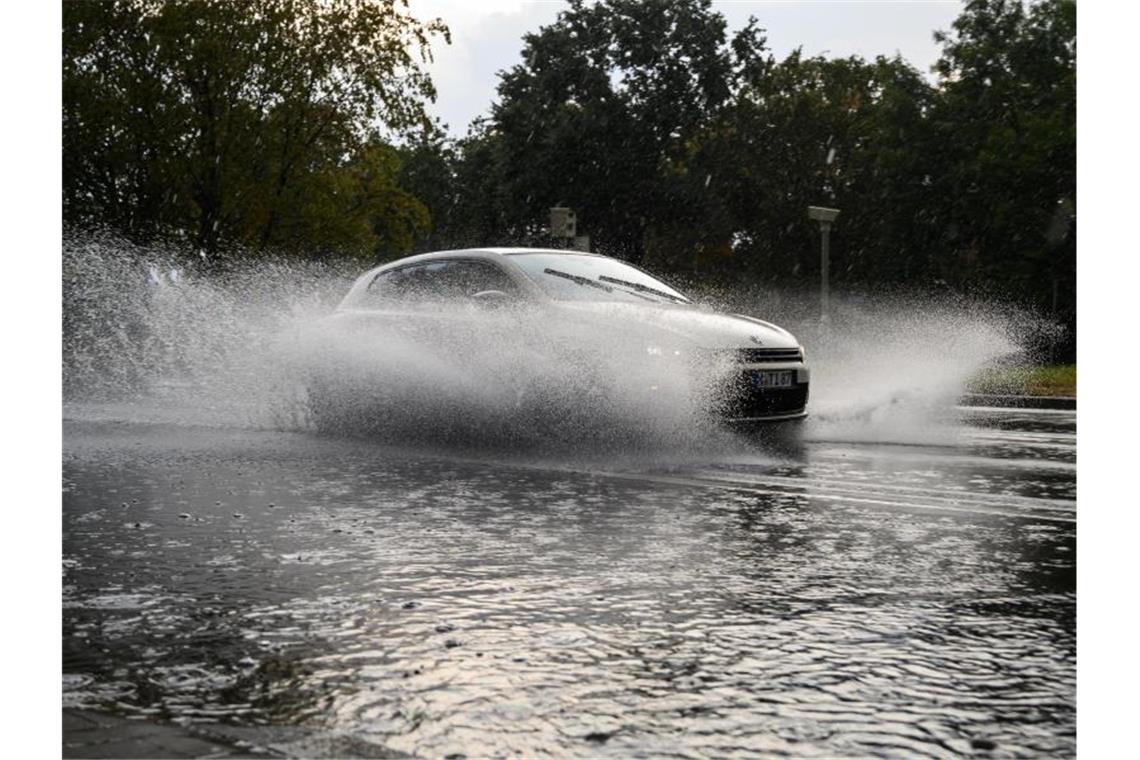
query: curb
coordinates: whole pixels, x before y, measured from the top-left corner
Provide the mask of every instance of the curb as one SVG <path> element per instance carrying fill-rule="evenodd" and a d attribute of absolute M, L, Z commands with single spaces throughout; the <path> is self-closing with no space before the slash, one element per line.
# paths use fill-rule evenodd
<path fill-rule="evenodd" d="M 983 394 L 965 394 L 961 397 L 960 404 L 966 406 L 1037 409 L 1076 410 L 1077 406 L 1077 400 L 1075 396 L 1039 396 L 1017 395 Z"/>

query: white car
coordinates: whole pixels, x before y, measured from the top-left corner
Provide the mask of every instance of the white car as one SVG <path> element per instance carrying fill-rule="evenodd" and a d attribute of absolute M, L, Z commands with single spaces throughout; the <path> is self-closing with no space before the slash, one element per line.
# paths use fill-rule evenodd
<path fill-rule="evenodd" d="M 787 330 L 750 316 L 717 313 L 693 304 L 688 297 L 639 268 L 611 257 L 574 251 L 522 248 L 482 248 L 415 255 L 371 269 L 358 278 L 334 314 L 323 321 L 326 336 L 339 336 L 342 350 L 331 349 L 337 338 L 322 338 L 328 351 L 309 388 L 310 405 L 319 426 L 329 427 L 349 417 L 372 415 L 378 419 L 409 412 L 419 404 L 439 418 L 439 405 L 453 404 L 456 414 L 466 415 L 489 398 L 497 419 L 522 409 L 527 395 L 548 411 L 557 405 L 606 413 L 622 402 L 646 414 L 666 414 L 694 399 L 705 418 L 731 423 L 790 421 L 805 418 L 810 376 L 801 345 Z M 368 342 L 373 350 L 355 350 Z M 413 388 L 419 401 L 409 400 Z"/>

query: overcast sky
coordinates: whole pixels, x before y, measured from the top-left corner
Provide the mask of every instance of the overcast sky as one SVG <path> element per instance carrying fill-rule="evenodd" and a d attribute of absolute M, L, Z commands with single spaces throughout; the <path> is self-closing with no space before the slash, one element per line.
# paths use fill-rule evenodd
<path fill-rule="evenodd" d="M 940 52 L 931 35 L 935 29 L 948 29 L 963 5 L 957 0 L 714 0 L 714 8 L 728 19 L 730 32 L 741 28 L 753 14 L 767 31 L 768 44 L 779 58 L 801 45 L 806 55 L 824 54 L 831 58 L 857 54 L 867 58 L 898 53 L 926 74 Z M 439 93 L 434 111 L 456 137 L 464 134 L 471 119 L 487 113 L 496 95 L 497 73 L 519 62 L 523 34 L 553 22 L 565 3 L 561 0 L 410 0 L 411 13 L 421 19 L 439 16 L 451 27 L 452 45 L 434 44 L 435 61 L 430 68 Z"/>

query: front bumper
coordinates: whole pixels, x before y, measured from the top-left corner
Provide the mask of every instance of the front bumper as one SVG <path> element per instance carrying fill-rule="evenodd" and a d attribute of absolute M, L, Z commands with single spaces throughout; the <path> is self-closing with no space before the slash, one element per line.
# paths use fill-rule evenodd
<path fill-rule="evenodd" d="M 810 375 L 807 367 L 800 363 L 785 365 L 749 365 L 740 367 L 727 382 L 727 386 L 717 406 L 717 415 L 724 421 L 730 423 L 776 422 L 801 419 L 807 416 L 806 407 L 809 395 Z M 754 388 L 750 376 L 753 371 L 790 370 L 795 371 L 795 381 L 792 386 L 783 388 Z"/>
<path fill-rule="evenodd" d="M 795 413 L 779 415 L 774 415 L 750 417 L 730 417 L 724 418 L 720 421 L 731 426 L 746 426 L 756 424 L 763 424 L 795 421 L 807 418 L 808 414 L 806 409 Z"/>

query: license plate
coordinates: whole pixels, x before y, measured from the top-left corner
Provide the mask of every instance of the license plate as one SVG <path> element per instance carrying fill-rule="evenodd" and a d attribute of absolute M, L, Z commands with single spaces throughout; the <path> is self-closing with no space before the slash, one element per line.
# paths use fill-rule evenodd
<path fill-rule="evenodd" d="M 778 388 L 787 388 L 792 386 L 794 381 L 794 370 L 788 370 L 786 371 L 754 371 L 750 372 L 751 384 L 753 388 L 761 389 Z"/>

